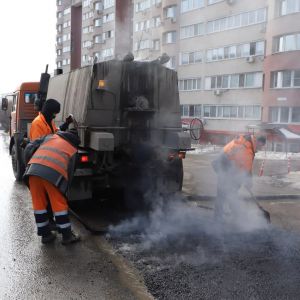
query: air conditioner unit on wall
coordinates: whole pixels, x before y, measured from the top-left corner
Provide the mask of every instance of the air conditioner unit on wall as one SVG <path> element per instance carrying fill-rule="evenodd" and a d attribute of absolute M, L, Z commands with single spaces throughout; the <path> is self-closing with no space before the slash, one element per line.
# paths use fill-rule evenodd
<path fill-rule="evenodd" d="M 171 20 L 172 23 L 176 23 L 177 19 L 174 17 L 172 17 Z"/>
<path fill-rule="evenodd" d="M 255 57 L 253 56 L 249 56 L 246 58 L 246 62 L 250 63 L 254 63 L 255 61 Z"/>
<path fill-rule="evenodd" d="M 227 4 L 231 5 L 235 3 L 235 0 L 226 0 Z"/>
<path fill-rule="evenodd" d="M 214 90 L 214 95 L 217 96 L 221 96 L 222 95 L 222 91 L 218 89 L 216 90 Z"/>
<path fill-rule="evenodd" d="M 158 8 L 162 6 L 162 4 L 163 3 L 159 2 L 154 5 Z"/>

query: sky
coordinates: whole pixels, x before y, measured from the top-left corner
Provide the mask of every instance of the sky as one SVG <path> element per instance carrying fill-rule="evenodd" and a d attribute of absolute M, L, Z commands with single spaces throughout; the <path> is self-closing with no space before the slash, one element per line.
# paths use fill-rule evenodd
<path fill-rule="evenodd" d="M 39 81 L 41 73 L 45 71 L 46 64 L 49 64 L 48 72 L 52 73 L 56 66 L 55 64 L 56 22 L 56 0 L 9 0 L 7 1 L 1 1 L 0 20 L 0 94 L 13 92 L 22 82 L 31 81 Z"/>

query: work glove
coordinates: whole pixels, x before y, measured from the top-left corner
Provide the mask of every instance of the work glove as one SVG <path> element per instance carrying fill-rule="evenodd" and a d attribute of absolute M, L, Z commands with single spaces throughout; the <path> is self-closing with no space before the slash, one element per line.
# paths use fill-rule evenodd
<path fill-rule="evenodd" d="M 70 114 L 66 119 L 65 121 L 68 125 L 72 123 L 73 123 L 73 116 Z"/>
<path fill-rule="evenodd" d="M 25 148 L 29 142 L 29 139 L 27 138 L 23 138 L 23 139 L 20 144 L 20 147 L 24 149 L 25 149 Z"/>

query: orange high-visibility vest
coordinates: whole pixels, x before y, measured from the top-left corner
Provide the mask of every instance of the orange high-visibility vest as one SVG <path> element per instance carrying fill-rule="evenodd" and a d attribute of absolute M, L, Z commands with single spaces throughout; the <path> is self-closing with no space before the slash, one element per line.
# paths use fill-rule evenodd
<path fill-rule="evenodd" d="M 52 119 L 51 123 L 53 130 L 52 132 L 51 128 L 48 123 L 47 123 L 45 118 L 41 112 L 39 112 L 39 114 L 33 121 L 31 125 L 29 136 L 31 141 L 32 141 L 43 136 L 56 133 L 58 130 L 53 120 Z"/>
<path fill-rule="evenodd" d="M 53 169 L 63 176 L 68 181 L 68 166 L 71 158 L 78 150 L 68 142 L 58 135 L 54 135 L 50 137 L 39 147 L 30 160 L 28 164 L 38 164 L 49 167 L 49 168 Z"/>
<path fill-rule="evenodd" d="M 237 167 L 241 170 L 251 173 L 256 149 L 256 138 L 253 136 L 251 136 L 251 141 L 247 140 L 244 136 L 241 135 L 240 137 L 233 140 L 226 145 L 223 149 L 224 153 L 225 153 L 229 160 L 233 161 Z"/>

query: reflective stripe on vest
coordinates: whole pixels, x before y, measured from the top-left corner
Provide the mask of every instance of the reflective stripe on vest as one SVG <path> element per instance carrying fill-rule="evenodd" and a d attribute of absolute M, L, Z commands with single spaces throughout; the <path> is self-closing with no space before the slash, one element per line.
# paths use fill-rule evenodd
<path fill-rule="evenodd" d="M 46 166 L 53 169 L 62 175 L 68 180 L 68 165 L 70 159 L 78 150 L 65 140 L 57 135 L 53 135 L 39 147 L 30 160 L 28 164 L 38 164 Z"/>

